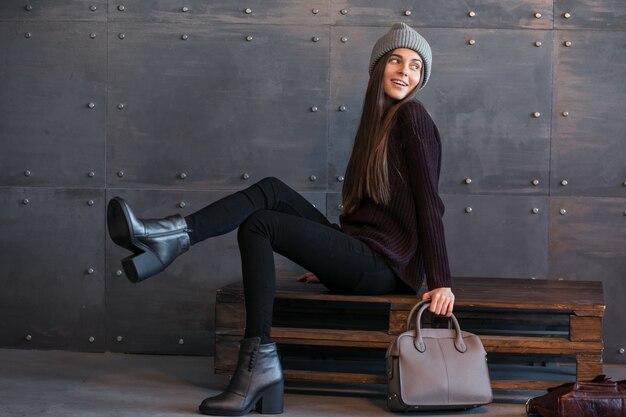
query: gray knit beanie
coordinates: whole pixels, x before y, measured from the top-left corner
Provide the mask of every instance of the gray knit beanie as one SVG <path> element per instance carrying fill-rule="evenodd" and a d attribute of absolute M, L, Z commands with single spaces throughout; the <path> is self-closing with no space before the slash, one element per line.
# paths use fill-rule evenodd
<path fill-rule="evenodd" d="M 425 86 L 430 76 L 432 63 L 432 54 L 430 46 L 426 40 L 416 31 L 404 23 L 395 23 L 388 32 L 377 41 L 373 48 L 370 59 L 369 72 L 371 77 L 375 65 L 384 54 L 399 48 L 405 48 L 417 51 L 423 60 L 424 68 L 424 77 L 418 90 Z"/>

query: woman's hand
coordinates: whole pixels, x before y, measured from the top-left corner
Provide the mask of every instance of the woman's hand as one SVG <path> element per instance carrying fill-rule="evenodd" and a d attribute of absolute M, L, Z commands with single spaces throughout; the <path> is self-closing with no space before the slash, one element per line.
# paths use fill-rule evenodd
<path fill-rule="evenodd" d="M 297 280 L 300 282 L 309 283 L 313 283 L 320 282 L 316 275 L 310 272 L 306 272 L 298 277 Z"/>
<path fill-rule="evenodd" d="M 446 287 L 440 287 L 425 293 L 422 297 L 422 300 L 430 300 L 431 302 L 429 310 L 435 314 L 439 315 L 443 315 L 450 317 L 452 313 L 455 299 L 455 297 L 450 288 Z"/>

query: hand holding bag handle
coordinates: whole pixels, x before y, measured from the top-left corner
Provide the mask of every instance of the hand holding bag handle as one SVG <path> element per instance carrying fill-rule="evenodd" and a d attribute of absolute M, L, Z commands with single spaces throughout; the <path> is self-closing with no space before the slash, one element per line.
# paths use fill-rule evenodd
<path fill-rule="evenodd" d="M 417 310 L 417 315 L 415 323 L 415 328 L 416 334 L 414 342 L 415 347 L 419 352 L 423 353 L 426 348 L 422 335 L 421 322 L 422 313 L 430 306 L 430 300 L 424 300 L 414 306 L 407 317 L 406 330 L 409 331 L 412 318 Z M 453 322 L 453 326 L 456 331 L 456 337 L 454 343 L 456 349 L 462 353 L 466 352 L 467 348 L 463 338 L 460 326 L 456 318 L 453 313 L 448 319 Z"/>

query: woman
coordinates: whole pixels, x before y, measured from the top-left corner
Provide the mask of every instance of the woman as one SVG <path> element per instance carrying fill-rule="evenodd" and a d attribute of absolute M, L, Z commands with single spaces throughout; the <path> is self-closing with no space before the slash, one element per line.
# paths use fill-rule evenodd
<path fill-rule="evenodd" d="M 127 276 L 134 283 L 162 271 L 178 256 L 200 241 L 238 229 L 246 311 L 245 337 L 241 342 L 237 367 L 226 391 L 203 401 L 199 408 L 202 413 L 214 415 L 243 415 L 255 407 L 260 413 L 281 413 L 283 409 L 283 377 L 275 345 L 270 338 L 275 282 L 273 251 L 279 253 L 307 269 L 332 291 L 351 294 L 383 294 L 401 291 L 417 292 L 426 276 L 429 291 L 421 299 L 431 299 L 431 312 L 451 316 L 454 303 L 442 221 L 444 207 L 438 194 L 441 148 L 438 130 L 422 104 L 411 99 L 415 93 L 426 85 L 431 71 L 431 50 L 425 39 L 406 24 L 398 23 L 378 41 L 372 51 L 369 70 L 370 76 L 361 119 L 345 178 L 341 227 L 333 225 L 299 194 L 275 178 L 266 178 L 248 188 L 226 197 L 186 217 L 175 215 L 160 219 L 138 219 L 124 200 L 116 197 L 109 202 L 107 217 L 110 236 L 114 242 L 135 253 L 121 261 Z"/>

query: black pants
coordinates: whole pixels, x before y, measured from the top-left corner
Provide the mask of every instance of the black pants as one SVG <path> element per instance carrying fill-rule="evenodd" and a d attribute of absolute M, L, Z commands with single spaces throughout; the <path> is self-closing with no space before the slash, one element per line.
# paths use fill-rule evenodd
<path fill-rule="evenodd" d="M 384 294 L 393 292 L 400 283 L 381 255 L 371 250 L 369 246 L 332 226 L 325 216 L 299 194 L 276 178 L 266 178 L 248 188 L 218 200 L 186 218 L 192 245 L 208 238 L 229 232 L 238 227 L 238 241 L 241 258 L 246 312 L 246 337 L 261 337 L 263 343 L 269 342 L 275 289 L 275 270 L 273 252 L 277 252 L 315 274 L 326 287 L 335 292 L 353 294 Z"/>

